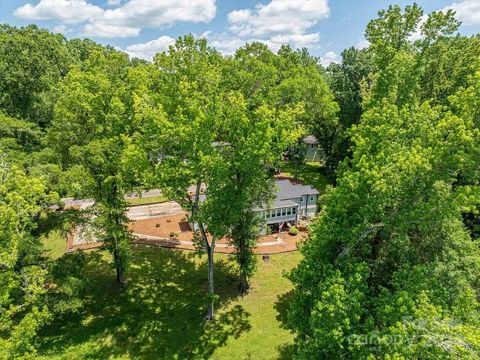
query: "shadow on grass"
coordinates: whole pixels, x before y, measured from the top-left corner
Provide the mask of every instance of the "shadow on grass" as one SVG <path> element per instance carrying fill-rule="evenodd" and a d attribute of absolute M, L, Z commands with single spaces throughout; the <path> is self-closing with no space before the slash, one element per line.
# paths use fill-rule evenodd
<path fill-rule="evenodd" d="M 141 358 L 177 358 L 182 359 L 209 358 L 217 348 L 223 346 L 229 337 L 237 337 L 251 328 L 248 320 L 249 314 L 239 305 L 220 311 L 215 321 L 206 323 L 203 319 L 205 314 L 206 264 L 197 262 L 193 254 L 174 250 L 145 247 L 136 247 L 133 252 L 129 281 L 125 289 L 119 288 L 114 282 L 114 274 L 109 261 L 103 257 L 101 252 L 95 251 L 87 253 L 89 286 L 84 307 L 81 312 L 58 321 L 45 329 L 41 335 L 43 340 L 40 355 L 63 354 L 70 358 L 99 358 L 118 357 Z M 235 284 L 237 280 L 229 263 L 219 260 L 215 265 L 217 293 L 221 298 L 217 308 L 221 308 L 237 296 Z"/>
<path fill-rule="evenodd" d="M 288 309 L 292 300 L 293 296 L 293 290 L 290 291 L 278 296 L 276 301 L 274 307 L 277 312 L 276 318 L 280 323 L 282 328 L 289 329 L 287 324 L 288 318 Z M 279 360 L 288 360 L 293 358 L 294 350 L 294 344 L 283 344 L 278 350 L 279 354 Z"/>

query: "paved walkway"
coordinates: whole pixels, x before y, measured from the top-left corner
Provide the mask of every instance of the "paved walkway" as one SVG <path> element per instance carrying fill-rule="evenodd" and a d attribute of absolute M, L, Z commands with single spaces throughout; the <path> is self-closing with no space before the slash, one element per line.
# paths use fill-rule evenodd
<path fill-rule="evenodd" d="M 129 208 L 127 212 L 127 216 L 132 220 L 137 220 L 148 219 L 154 217 L 170 216 L 184 214 L 183 210 L 177 202 L 173 201 L 167 201 L 167 202 L 145 205 L 133 206 Z"/>

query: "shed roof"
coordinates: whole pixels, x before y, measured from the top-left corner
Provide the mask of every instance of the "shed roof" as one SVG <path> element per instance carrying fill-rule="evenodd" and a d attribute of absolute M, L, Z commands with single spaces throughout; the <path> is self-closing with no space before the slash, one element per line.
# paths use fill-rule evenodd
<path fill-rule="evenodd" d="M 311 135 L 307 135 L 309 136 L 306 136 L 303 140 L 304 143 L 309 144 L 318 144 L 318 141 L 315 136 Z"/>

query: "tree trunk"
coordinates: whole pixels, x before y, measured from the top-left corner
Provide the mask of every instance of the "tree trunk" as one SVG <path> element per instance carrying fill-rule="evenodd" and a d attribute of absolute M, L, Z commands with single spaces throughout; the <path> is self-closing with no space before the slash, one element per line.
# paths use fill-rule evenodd
<path fill-rule="evenodd" d="M 239 291 L 240 295 L 244 296 L 243 295 L 247 294 L 247 293 L 249 289 L 249 285 L 247 275 L 245 271 L 241 271 L 240 276 Z"/>
<path fill-rule="evenodd" d="M 244 241 L 244 239 L 241 239 L 240 243 L 238 244 L 239 258 L 240 272 L 240 276 L 239 291 L 240 295 L 245 295 L 247 292 L 249 288 L 247 273 L 245 269 L 246 263 L 246 247 Z"/>
<path fill-rule="evenodd" d="M 212 242 L 207 252 L 208 256 L 208 299 L 209 303 L 207 305 L 207 309 L 206 320 L 214 320 L 215 316 L 214 311 L 214 258 L 214 243 Z"/>
<path fill-rule="evenodd" d="M 204 226 L 204 224 L 200 221 L 198 221 L 198 227 L 200 231 L 200 235 L 206 252 L 208 257 L 208 297 L 206 320 L 214 320 L 214 304 L 215 300 L 214 293 L 214 258 L 215 238 L 212 238 L 211 244 L 208 241 L 207 233 Z M 201 183 L 199 180 L 196 185 L 196 190 L 194 200 L 192 206 L 192 215 L 195 220 L 195 215 L 198 209 L 200 191 L 201 187 Z"/>
<path fill-rule="evenodd" d="M 115 249 L 113 253 L 116 270 L 116 275 L 117 283 L 123 286 L 125 284 L 126 280 L 125 274 L 125 270 L 121 262 L 121 261 L 118 249 Z"/>

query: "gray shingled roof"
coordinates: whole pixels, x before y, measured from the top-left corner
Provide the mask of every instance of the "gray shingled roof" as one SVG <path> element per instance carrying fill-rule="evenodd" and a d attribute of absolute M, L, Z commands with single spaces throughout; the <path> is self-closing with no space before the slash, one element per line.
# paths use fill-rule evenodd
<path fill-rule="evenodd" d="M 276 180 L 276 184 L 278 188 L 276 198 L 281 200 L 298 198 L 304 195 L 317 195 L 320 193 L 313 186 L 309 185 L 296 184 L 292 184 L 290 180 L 284 179 L 286 180 Z"/>
<path fill-rule="evenodd" d="M 298 205 L 293 199 L 299 198 L 304 195 L 317 195 L 320 193 L 314 187 L 310 185 L 294 184 L 288 179 L 282 180 L 276 180 L 277 189 L 274 200 L 270 207 L 271 208 L 292 207 Z M 206 195 L 201 193 L 198 200 L 202 203 L 205 201 Z M 195 191 L 195 187 L 188 188 L 194 193 Z M 257 211 L 265 209 L 259 207 L 255 209 Z"/>
<path fill-rule="evenodd" d="M 277 192 L 276 190 L 275 198 L 273 202 L 270 206 L 271 209 L 285 207 L 290 207 L 297 206 L 297 203 L 293 199 L 299 198 L 304 195 L 317 195 L 320 193 L 313 186 L 309 185 L 296 184 L 292 184 L 290 180 L 287 179 L 283 180 L 276 180 Z M 254 210 L 259 211 L 264 209 L 264 208 L 259 207 Z"/>

